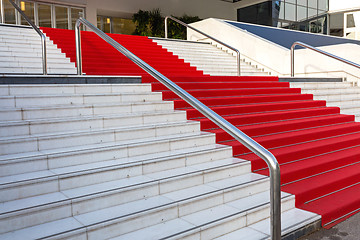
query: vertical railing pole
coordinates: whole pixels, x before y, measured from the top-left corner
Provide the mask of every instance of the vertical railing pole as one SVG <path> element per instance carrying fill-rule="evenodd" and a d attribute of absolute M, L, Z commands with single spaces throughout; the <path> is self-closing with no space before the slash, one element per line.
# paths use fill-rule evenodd
<path fill-rule="evenodd" d="M 43 71 L 43 75 L 47 75 L 48 74 L 47 69 L 47 55 L 46 50 L 47 52 L 46 43 L 46 39 L 45 35 L 41 35 L 42 45 L 42 63 Z"/>
<path fill-rule="evenodd" d="M 1 8 L 1 23 L 4 24 L 5 22 L 4 9 L 3 0 L 0 0 Z"/>
<path fill-rule="evenodd" d="M 240 57 L 240 52 L 236 52 L 237 56 L 236 59 L 237 57 L 237 75 L 240 76 L 241 76 L 241 71 L 240 62 L 241 64 Z"/>
<path fill-rule="evenodd" d="M 294 60 L 294 55 L 295 45 L 292 45 L 290 53 L 291 55 L 291 77 L 294 77 L 295 73 Z"/>
<path fill-rule="evenodd" d="M 165 39 L 169 38 L 168 37 L 168 17 L 165 17 Z"/>
<path fill-rule="evenodd" d="M 75 35 L 76 53 L 76 57 L 77 69 L 77 73 L 78 75 L 82 75 L 82 61 L 81 44 L 81 38 L 80 29 L 81 23 L 79 19 L 76 21 L 75 28 Z"/>

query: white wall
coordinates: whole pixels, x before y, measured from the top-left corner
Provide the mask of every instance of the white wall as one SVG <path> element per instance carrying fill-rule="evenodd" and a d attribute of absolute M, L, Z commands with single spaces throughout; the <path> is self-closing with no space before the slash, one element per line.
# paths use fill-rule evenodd
<path fill-rule="evenodd" d="M 347 10 L 352 8 L 356 8 L 359 9 L 360 7 L 360 1 L 358 0 L 329 0 L 329 10 L 330 12 L 335 11 L 342 11 Z"/>
<path fill-rule="evenodd" d="M 242 55 L 245 59 L 249 60 L 275 75 L 282 76 L 290 76 L 290 50 L 280 46 L 226 23 L 221 20 L 215 19 L 207 19 L 190 25 L 193 26 L 239 50 Z M 360 77 L 360 70 L 310 50 L 300 49 L 295 50 L 295 70 L 296 76 L 336 77 L 345 77 L 351 81 L 359 81 Z M 343 44 L 321 47 L 323 50 L 354 62 L 360 64 L 360 46 L 353 44 Z M 204 37 L 193 31 L 188 31 L 188 40 L 195 40 L 203 39 Z"/>

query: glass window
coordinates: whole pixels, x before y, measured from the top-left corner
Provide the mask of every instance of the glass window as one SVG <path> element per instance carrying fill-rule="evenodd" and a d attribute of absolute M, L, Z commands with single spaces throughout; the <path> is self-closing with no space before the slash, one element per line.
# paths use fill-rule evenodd
<path fill-rule="evenodd" d="M 71 26 L 72 28 L 70 29 L 75 29 L 75 25 L 77 20 L 78 20 L 81 14 L 82 18 L 84 16 L 84 12 L 83 9 L 75 8 L 71 8 Z"/>
<path fill-rule="evenodd" d="M 285 0 L 286 3 L 289 3 L 296 4 L 296 0 Z"/>
<path fill-rule="evenodd" d="M 21 1 L 20 3 L 20 7 L 23 12 L 29 17 L 32 22 L 36 22 L 34 20 L 34 4 L 33 2 L 29 2 Z M 29 25 L 25 19 L 21 16 L 21 24 L 24 25 Z"/>
<path fill-rule="evenodd" d="M 298 5 L 305 6 L 306 8 L 307 4 L 307 0 L 298 0 L 297 3 Z"/>
<path fill-rule="evenodd" d="M 4 11 L 5 23 L 12 24 L 16 24 L 15 9 L 12 5 L 8 0 L 3 0 L 4 7 Z"/>
<path fill-rule="evenodd" d="M 307 9 L 306 7 L 298 6 L 297 7 L 297 21 L 303 21 L 307 19 Z"/>
<path fill-rule="evenodd" d="M 312 18 L 317 16 L 317 10 L 316 9 L 308 8 L 308 18 Z"/>
<path fill-rule="evenodd" d="M 69 28 L 68 23 L 68 8 L 66 7 L 59 6 L 55 6 L 55 8 L 56 28 L 64 29 L 68 29 Z"/>
<path fill-rule="evenodd" d="M 291 21 L 295 21 L 296 19 L 296 6 L 292 4 L 285 3 L 285 19 Z"/>
<path fill-rule="evenodd" d="M 347 17 L 347 28 L 353 28 L 357 26 L 355 26 L 354 15 L 352 14 L 348 14 Z"/>
<path fill-rule="evenodd" d="M 322 10 L 327 11 L 328 9 L 328 0 L 318 0 L 318 8 Z"/>
<path fill-rule="evenodd" d="M 126 34 L 130 35 L 134 33 L 136 26 L 131 19 L 115 18 L 113 18 L 113 26 L 112 24 L 113 29 L 112 33 Z"/>
<path fill-rule="evenodd" d="M 308 7 L 311 8 L 317 8 L 317 1 L 319 0 L 308 0 Z"/>
<path fill-rule="evenodd" d="M 101 31 L 102 29 L 102 17 L 97 16 L 97 29 L 98 27 Z"/>
<path fill-rule="evenodd" d="M 50 5 L 42 4 L 38 4 L 38 14 L 39 26 L 42 27 L 52 27 L 51 22 L 51 7 Z"/>

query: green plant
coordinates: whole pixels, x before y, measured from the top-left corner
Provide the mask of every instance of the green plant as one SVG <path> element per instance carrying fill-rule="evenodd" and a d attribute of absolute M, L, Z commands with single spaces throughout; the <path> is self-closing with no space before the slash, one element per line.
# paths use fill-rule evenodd
<path fill-rule="evenodd" d="M 164 37 L 164 18 L 161 14 L 160 9 L 155 9 L 151 11 L 146 11 L 140 10 L 135 14 L 133 16 L 133 21 L 136 25 L 136 28 L 134 34 L 143 36 Z M 183 26 L 173 21 L 168 20 L 168 34 L 169 38 L 186 39 L 186 27 Z M 189 16 L 185 14 L 181 18 L 175 17 L 188 24 L 194 22 L 202 20 L 196 16 Z"/>

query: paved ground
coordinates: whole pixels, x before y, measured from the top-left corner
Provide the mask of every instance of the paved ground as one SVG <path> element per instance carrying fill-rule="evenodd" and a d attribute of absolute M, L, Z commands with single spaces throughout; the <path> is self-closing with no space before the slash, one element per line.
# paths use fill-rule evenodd
<path fill-rule="evenodd" d="M 301 240 L 359 240 L 360 238 L 360 213 L 358 213 L 345 221 L 339 224 L 328 230 L 324 229 L 322 229 L 308 236 L 301 238 Z"/>

